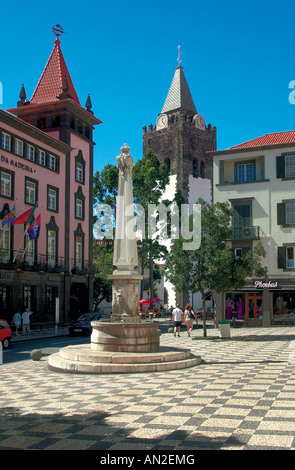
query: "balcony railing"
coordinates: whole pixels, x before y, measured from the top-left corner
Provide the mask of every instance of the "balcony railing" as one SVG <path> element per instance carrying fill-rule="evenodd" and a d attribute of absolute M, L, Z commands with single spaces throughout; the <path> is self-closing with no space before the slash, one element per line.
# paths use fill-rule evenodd
<path fill-rule="evenodd" d="M 74 258 L 74 259 L 71 260 L 71 272 L 74 274 L 82 274 L 87 273 L 90 271 L 90 267 L 88 262 L 87 260 Z"/>
<path fill-rule="evenodd" d="M 62 257 L 52 257 L 47 255 L 36 253 L 27 253 L 22 250 L 14 250 L 0 249 L 0 264 L 2 267 L 13 268 L 18 268 L 32 270 L 41 270 L 64 271 L 65 269 L 65 259 Z"/>
<path fill-rule="evenodd" d="M 232 237 L 233 240 L 259 240 L 260 238 L 260 227 L 258 226 L 246 226 L 244 227 L 235 227 L 233 228 Z"/>

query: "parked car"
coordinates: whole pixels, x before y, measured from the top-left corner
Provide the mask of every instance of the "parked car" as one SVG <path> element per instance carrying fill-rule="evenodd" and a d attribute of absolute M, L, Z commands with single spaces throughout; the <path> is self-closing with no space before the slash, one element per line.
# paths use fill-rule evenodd
<path fill-rule="evenodd" d="M 69 327 L 69 332 L 70 336 L 79 335 L 89 335 L 92 333 L 92 329 L 91 322 L 94 321 L 100 321 L 98 320 L 106 321 L 110 320 L 110 315 L 106 313 L 102 312 L 97 312 L 95 313 L 87 313 L 83 314 L 76 320 L 72 321 Z"/>
<path fill-rule="evenodd" d="M 3 349 L 7 349 L 9 347 L 11 339 L 12 333 L 11 335 L 11 330 L 6 320 L 0 319 L 0 342 L 2 342 Z"/>

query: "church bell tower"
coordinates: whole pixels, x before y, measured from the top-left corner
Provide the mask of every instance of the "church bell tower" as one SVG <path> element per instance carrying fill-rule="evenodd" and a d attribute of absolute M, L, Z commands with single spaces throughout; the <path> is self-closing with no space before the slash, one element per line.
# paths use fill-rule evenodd
<path fill-rule="evenodd" d="M 180 52 L 180 45 L 178 51 L 178 62 L 170 88 L 163 107 L 156 121 L 155 127 L 151 124 L 143 129 L 143 154 L 149 147 L 157 156 L 160 163 L 166 163 L 170 173 L 170 180 L 175 186 L 175 191 L 181 190 L 186 202 L 195 203 L 199 196 L 206 200 L 211 199 L 212 183 L 212 159 L 208 152 L 216 149 L 216 127 L 212 127 L 211 124 L 206 125 L 204 117 L 197 112 L 194 102 L 181 65 Z"/>

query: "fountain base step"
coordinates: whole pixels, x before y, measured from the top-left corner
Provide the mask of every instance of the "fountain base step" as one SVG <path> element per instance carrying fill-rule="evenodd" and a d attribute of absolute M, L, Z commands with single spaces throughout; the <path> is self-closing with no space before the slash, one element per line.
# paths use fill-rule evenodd
<path fill-rule="evenodd" d="M 156 351 L 148 353 L 146 352 L 140 353 L 100 351 L 93 350 L 90 346 L 80 345 L 78 346 L 70 346 L 63 348 L 57 353 L 49 356 L 48 363 L 49 369 L 53 371 L 73 373 L 92 373 L 90 374 L 127 373 L 154 372 L 182 369 L 199 365 L 201 362 L 201 357 L 192 354 L 190 349 L 161 347 Z"/>

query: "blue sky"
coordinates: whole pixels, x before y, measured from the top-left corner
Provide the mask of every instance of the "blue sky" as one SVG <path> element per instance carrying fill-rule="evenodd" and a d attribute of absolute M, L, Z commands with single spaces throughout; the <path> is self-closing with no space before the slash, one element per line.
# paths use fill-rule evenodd
<path fill-rule="evenodd" d="M 0 79 L 3 89 L 3 102 L 0 107 L 4 109 L 16 106 L 22 82 L 30 99 L 54 45 L 53 25 L 60 23 L 66 33 L 61 38 L 61 47 L 82 106 L 90 92 L 95 115 L 104 122 L 95 129 L 94 170 L 100 170 L 108 163 L 116 164 L 116 157 L 125 141 L 131 148 L 131 154 L 136 160 L 142 157 L 142 129 L 144 125 L 155 124 L 157 116 L 161 111 L 177 65 L 177 47 L 182 46 L 182 66 L 198 112 L 204 115 L 206 122 L 217 126 L 217 148 L 223 149 L 270 132 L 293 130 L 295 125 L 295 105 L 289 103 L 289 83 L 295 79 L 294 2 L 237 1 L 161 0 L 92 1 L 80 2 L 67 0 L 46 2 L 33 1 L 8 3 L 1 0 L 1 58 Z"/>

